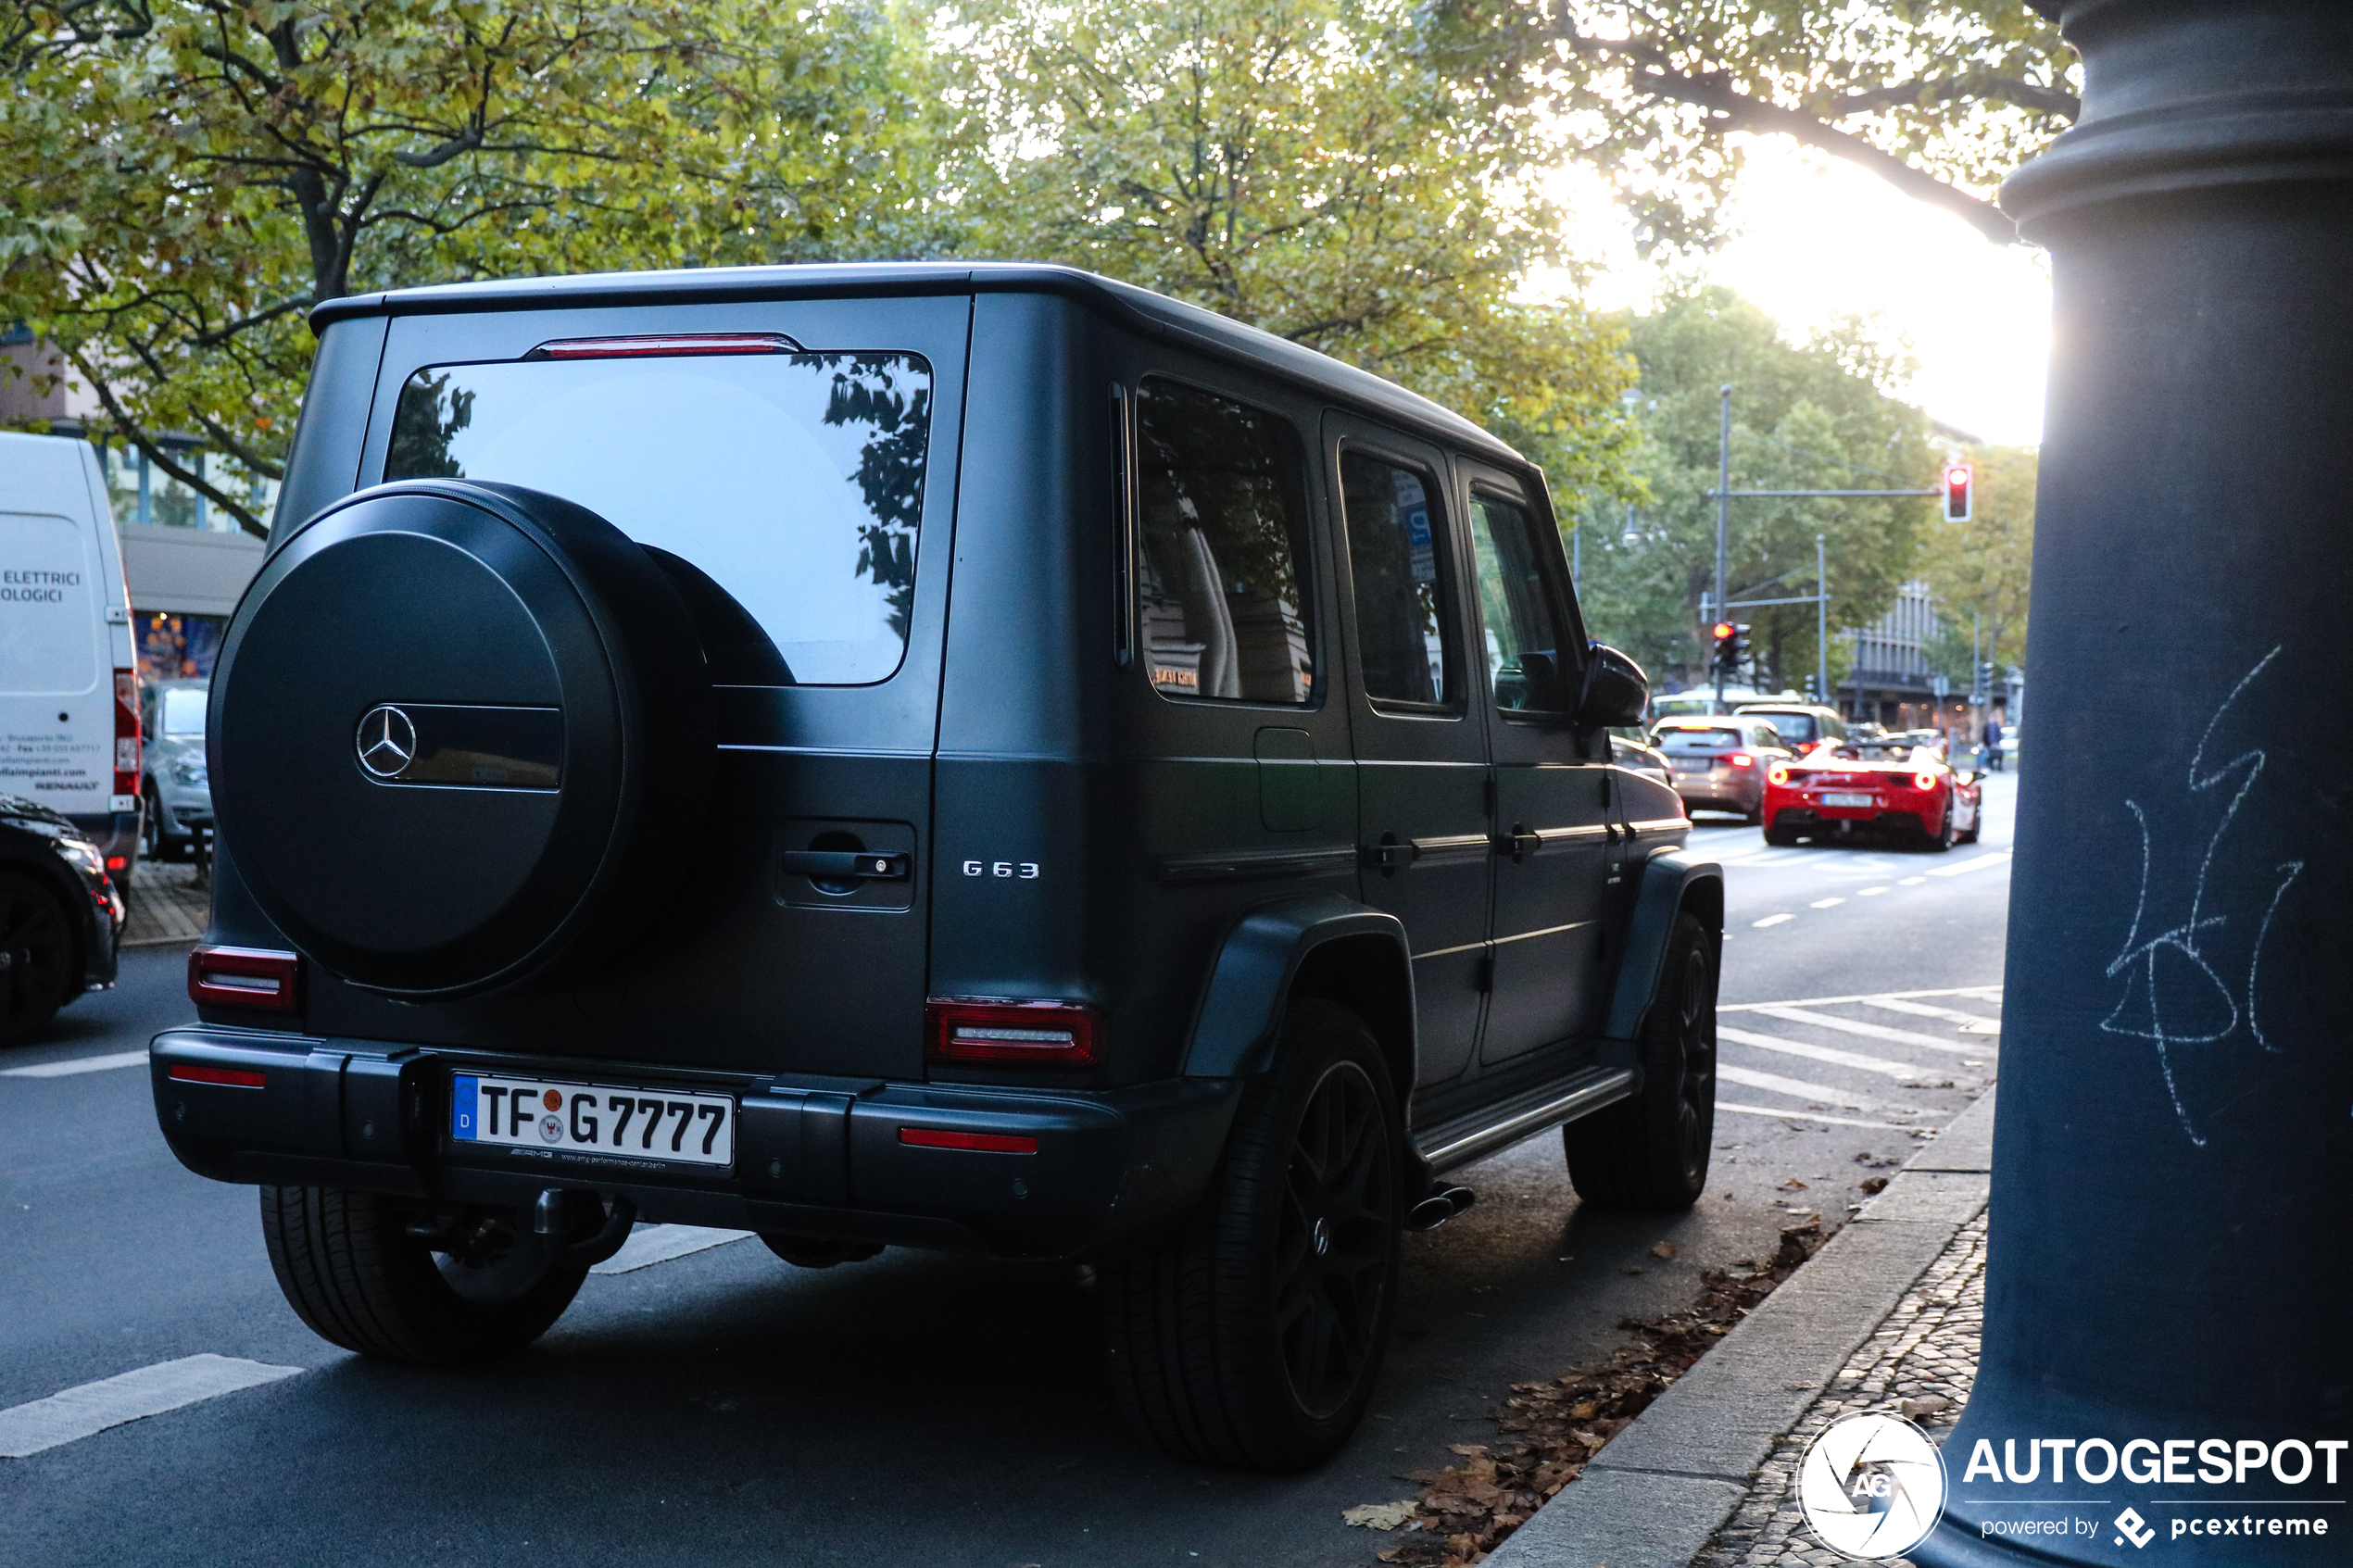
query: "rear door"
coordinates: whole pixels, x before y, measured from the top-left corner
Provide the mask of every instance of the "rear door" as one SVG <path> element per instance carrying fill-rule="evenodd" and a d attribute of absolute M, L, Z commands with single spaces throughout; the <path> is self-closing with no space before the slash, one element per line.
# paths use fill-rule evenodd
<path fill-rule="evenodd" d="M 1480 695 L 1488 707 L 1496 806 L 1491 994 L 1481 1040 L 1480 1060 L 1492 1065 L 1592 1032 L 1606 997 L 1601 971 L 1603 900 L 1616 833 L 1609 820 L 1606 736 L 1587 756 L 1568 721 L 1583 671 L 1584 638 L 1572 611 L 1557 535 L 1544 499 L 1503 470 L 1466 464 L 1466 510 L 1472 543 L 1482 662 Z"/>
<path fill-rule="evenodd" d="M 1362 898 L 1400 917 L 1409 936 L 1416 999 L 1420 1085 L 1439 1085 L 1461 1075 L 1472 1062 L 1486 992 L 1491 852 L 1485 709 L 1471 695 L 1478 682 L 1466 655 L 1466 630 L 1472 622 L 1446 459 L 1434 445 L 1347 416 L 1333 413 L 1327 420 L 1327 445 L 1339 499 L 1343 624 L 1352 654 L 1348 688 L 1358 781 Z"/>
<path fill-rule="evenodd" d="M 19 796 L 103 828 L 114 794 L 115 693 L 107 624 L 106 565 L 110 556 L 100 547 L 82 468 L 82 444 L 59 437 L 0 434 L 0 793 Z"/>

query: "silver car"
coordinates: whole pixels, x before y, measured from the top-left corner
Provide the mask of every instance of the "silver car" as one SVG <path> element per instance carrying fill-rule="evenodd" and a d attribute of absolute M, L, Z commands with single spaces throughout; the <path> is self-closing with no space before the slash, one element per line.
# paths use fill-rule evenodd
<path fill-rule="evenodd" d="M 1659 721 L 1653 734 L 1653 745 L 1667 757 L 1675 788 L 1690 812 L 1704 809 L 1737 813 L 1752 826 L 1761 823 L 1766 777 L 1771 766 L 1793 756 L 1773 724 L 1755 716 L 1675 718 Z"/>
<path fill-rule="evenodd" d="M 206 745 L 206 720 L 209 683 L 199 679 L 176 679 L 147 684 L 142 693 L 143 771 L 142 859 L 182 861 L 198 858 L 208 847 L 213 822 Z"/>

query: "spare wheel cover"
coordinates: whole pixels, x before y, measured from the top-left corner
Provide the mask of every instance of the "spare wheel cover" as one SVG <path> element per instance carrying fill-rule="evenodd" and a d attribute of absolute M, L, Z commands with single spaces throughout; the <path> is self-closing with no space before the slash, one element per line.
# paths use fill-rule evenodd
<path fill-rule="evenodd" d="M 712 741 L 709 676 L 691 621 L 665 574 L 619 530 L 576 504 L 519 487 L 435 479 L 367 489 L 321 512 L 270 555 L 233 618 L 213 680 L 213 798 L 224 847 L 256 901 L 297 949 L 354 984 L 399 995 L 454 995 L 501 986 L 606 951 L 638 927 L 677 880 L 681 820 L 698 824 L 707 805 Z"/>

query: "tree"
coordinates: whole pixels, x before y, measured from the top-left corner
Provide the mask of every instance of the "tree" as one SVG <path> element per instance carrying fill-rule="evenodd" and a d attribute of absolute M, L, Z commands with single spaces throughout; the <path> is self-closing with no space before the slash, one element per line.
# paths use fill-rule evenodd
<path fill-rule="evenodd" d="M 1721 385 L 1733 386 L 1731 478 L 1734 490 L 1920 488 L 1931 483 L 1936 457 L 1924 415 L 1890 395 L 1910 368 L 1855 322 L 1801 347 L 1781 342 L 1769 318 L 1726 289 L 1712 287 L 1670 300 L 1655 314 L 1630 321 L 1629 339 L 1642 371 L 1635 409 L 1642 438 L 1630 465 L 1652 499 L 1635 511 L 1634 542 L 1626 543 L 1623 503 L 1595 502 L 1584 513 L 1582 597 L 1592 633 L 1625 647 L 1656 674 L 1699 684 L 1708 677 L 1701 596 L 1713 590 Z M 1728 596 L 1736 620 L 1749 623 L 1761 684 L 1798 686 L 1817 669 L 1817 608 L 1810 604 L 1739 608 L 1742 599 L 1794 598 L 1815 591 L 1816 534 L 1824 535 L 1833 632 L 1877 619 L 1913 571 L 1931 506 L 1922 498 L 1736 498 L 1730 503 Z"/>
<path fill-rule="evenodd" d="M 1628 431 L 1615 402 L 1630 371 L 1616 331 L 1572 303 L 1529 304 L 1520 296 L 1538 269 L 1564 264 L 1564 216 L 1540 190 L 1541 171 L 1562 153 L 1540 93 L 1483 71 L 1485 38 L 1458 16 L 1394 0 L 971 0 L 957 16 L 953 97 L 965 121 L 955 202 L 971 225 L 967 253 L 1065 261 L 1184 299 L 1396 380 L 1503 433 L 1544 465 L 1570 500 L 1587 488 L 1616 486 Z"/>
<path fill-rule="evenodd" d="M 104 410 L 101 433 L 118 435 L 257 533 L 267 528 L 245 490 L 201 476 L 160 439 L 170 431 L 195 432 L 252 478 L 279 478 L 312 346 L 305 313 L 327 297 L 417 282 L 851 250 L 882 243 L 916 210 L 908 130 L 925 118 L 894 75 L 896 24 L 857 5 L 782 16 L 749 0 L 14 0 L 0 21 L 0 161 L 20 172 L 0 201 L 0 320 L 23 320 L 58 347 Z"/>
<path fill-rule="evenodd" d="M 1992 201 L 1998 180 L 2073 123 L 2079 112 L 2080 67 L 2055 22 L 2016 0 L 1457 0 L 1486 24 L 1497 68 L 1553 92 L 1570 117 L 1583 152 L 1613 174 L 1647 247 L 1703 245 L 1717 232 L 1720 204 L 1741 163 L 1733 133 L 1781 134 L 1859 165 L 1917 198 L 1961 215 L 1994 242 L 2015 242 L 2015 225 Z"/>

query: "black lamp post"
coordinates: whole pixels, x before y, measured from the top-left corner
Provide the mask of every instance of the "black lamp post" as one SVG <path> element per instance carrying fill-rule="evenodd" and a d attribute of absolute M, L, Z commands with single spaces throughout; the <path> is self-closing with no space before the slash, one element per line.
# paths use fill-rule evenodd
<path fill-rule="evenodd" d="M 2003 204 L 2054 257 L 2056 326 L 2027 662 L 2036 680 L 2037 766 L 2022 776 L 2009 931 L 1985 1340 L 1976 1393 L 1945 1450 L 1956 1500 L 1917 1561 L 1940 1566 L 2172 1560 L 2207 1565 L 2353 1562 L 2353 737 L 2334 662 L 2353 581 L 2353 5 L 2341 0 L 2064 0 L 2063 25 L 2086 62 L 2082 121 L 2006 185 Z"/>

